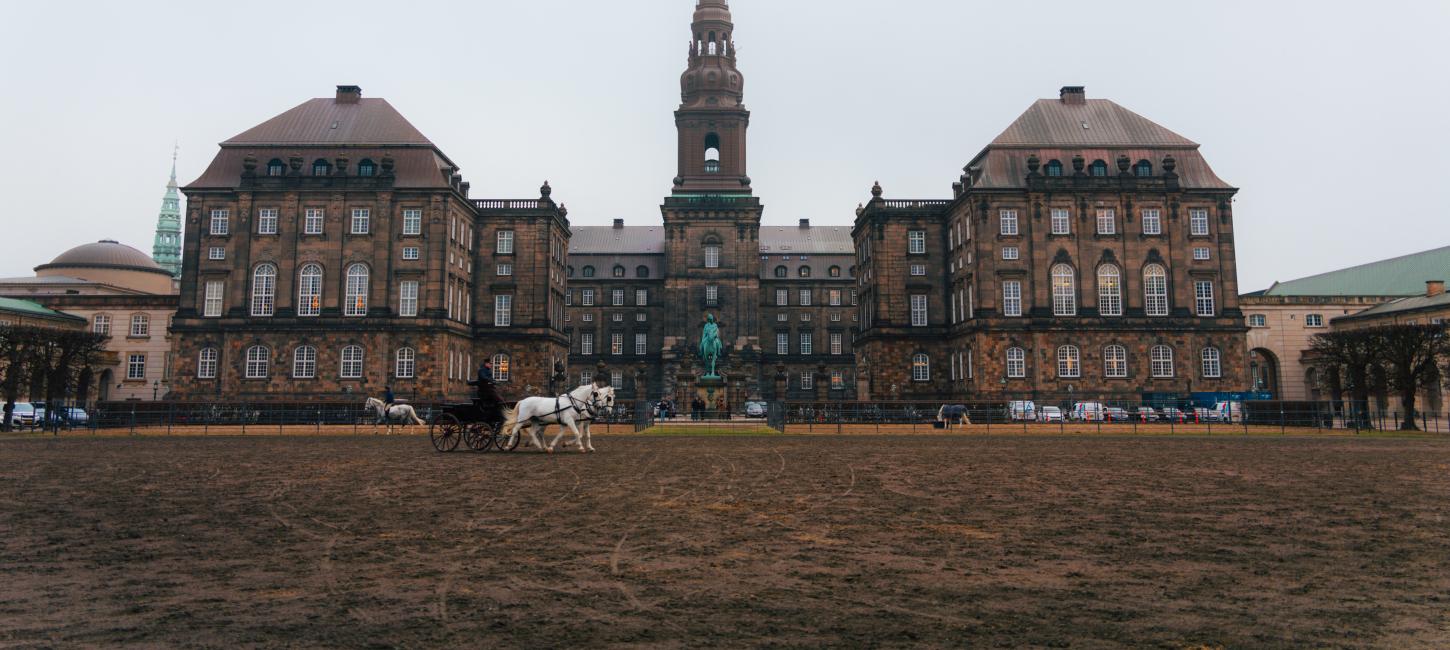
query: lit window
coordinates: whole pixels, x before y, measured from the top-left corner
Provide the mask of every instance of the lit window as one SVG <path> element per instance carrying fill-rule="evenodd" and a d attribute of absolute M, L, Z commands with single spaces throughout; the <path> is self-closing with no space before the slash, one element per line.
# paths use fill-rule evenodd
<path fill-rule="evenodd" d="M 1016 246 L 1002 247 L 1002 259 L 1006 261 L 1012 261 L 1020 259 L 1020 249 Z"/>
<path fill-rule="evenodd" d="M 1121 286 L 1121 277 L 1118 267 L 1108 264 L 1100 267 L 1098 271 L 1099 305 L 1099 314 L 1103 316 L 1121 316 L 1123 312 Z"/>
<path fill-rule="evenodd" d="M 1052 284 L 1054 316 L 1075 316 L 1077 312 L 1076 301 L 1074 272 L 1072 268 L 1064 263 L 1053 267 L 1052 272 Z"/>
<path fill-rule="evenodd" d="M 416 352 L 414 349 L 405 347 L 398 350 L 395 356 L 395 377 L 402 379 L 410 379 L 415 377 L 416 371 Z"/>
<path fill-rule="evenodd" d="M 496 254 L 514 254 L 515 235 L 513 231 L 499 231 L 496 235 Z M 593 277 L 593 267 L 586 267 L 586 277 Z"/>
<path fill-rule="evenodd" d="M 418 314 L 418 303 L 419 281 L 404 281 L 400 284 L 399 299 L 399 315 L 403 317 L 416 317 Z"/>
<path fill-rule="evenodd" d="M 1190 223 L 1190 234 L 1193 236 L 1209 236 L 1209 218 L 1207 209 L 1189 209 Z"/>
<path fill-rule="evenodd" d="M 1006 236 L 1014 236 L 1019 234 L 1018 214 L 1016 210 L 1001 210 L 999 214 L 1000 222 L 1000 234 Z"/>
<path fill-rule="evenodd" d="M 1148 235 L 1161 235 L 1162 229 L 1161 211 L 1157 209 L 1145 209 L 1141 213 L 1143 234 Z"/>
<path fill-rule="evenodd" d="M 830 306 L 842 306 L 842 292 L 838 289 L 832 289 L 828 291 L 828 302 Z"/>
<path fill-rule="evenodd" d="M 343 348 L 341 355 L 340 376 L 343 379 L 361 379 L 363 375 L 363 361 L 364 355 L 363 348 L 359 346 L 348 346 Z"/>
<path fill-rule="evenodd" d="M 1022 316 L 1023 310 L 1021 283 L 1020 281 L 1013 280 L 1003 282 L 1003 315 L 1009 317 L 1018 317 Z"/>
<path fill-rule="evenodd" d="M 224 236 L 229 234 L 229 210 L 212 210 L 210 221 L 210 234 L 214 236 Z"/>
<path fill-rule="evenodd" d="M 1166 271 L 1161 265 L 1153 264 L 1146 267 L 1144 271 L 1145 309 L 1147 315 L 1156 317 L 1167 316 L 1169 312 L 1168 293 Z"/>
<path fill-rule="evenodd" d="M 1222 374 L 1221 357 L 1221 353 L 1217 348 L 1205 348 L 1202 352 L 1202 377 L 1210 379 L 1221 378 Z"/>
<path fill-rule="evenodd" d="M 1007 373 L 1009 378 L 1018 379 L 1026 377 L 1026 355 L 1024 349 L 1014 347 L 1007 350 Z"/>
<path fill-rule="evenodd" d="M 926 254 L 926 235 L 925 231 L 914 230 L 908 232 L 908 236 L 909 246 L 908 250 L 909 254 Z"/>
<path fill-rule="evenodd" d="M 346 276 L 345 308 L 344 315 L 350 317 L 360 317 L 367 316 L 369 287 L 369 270 L 364 264 L 354 264 L 348 268 Z"/>
<path fill-rule="evenodd" d="M 318 357 L 316 349 L 310 346 L 300 346 L 294 350 L 294 355 L 292 371 L 292 375 L 294 379 L 312 379 L 316 377 L 317 358 Z"/>
<path fill-rule="evenodd" d="M 355 235 L 364 235 L 370 233 L 370 210 L 360 208 L 352 210 L 351 229 L 351 233 Z"/>
<path fill-rule="evenodd" d="M 1101 235 L 1111 235 L 1116 234 L 1116 226 L 1115 211 L 1111 209 L 1101 209 L 1097 211 L 1097 233 Z"/>
<path fill-rule="evenodd" d="M 1195 281 L 1195 296 L 1196 312 L 1199 317 L 1213 317 L 1216 313 L 1214 287 L 1212 281 Z"/>
<path fill-rule="evenodd" d="M 224 283 L 220 281 L 210 281 L 206 283 L 204 302 L 204 317 L 209 318 L 217 318 L 221 317 L 223 309 L 223 299 Z"/>
<path fill-rule="evenodd" d="M 146 377 L 146 355 L 143 353 L 133 353 L 128 355 L 127 372 L 127 380 L 144 380 Z"/>
<path fill-rule="evenodd" d="M 253 346 L 247 350 L 245 361 L 245 377 L 248 379 L 264 379 L 268 377 L 269 373 L 269 349 L 263 346 Z"/>
<path fill-rule="evenodd" d="M 926 382 L 930 381 L 930 360 L 927 354 L 919 353 L 913 356 L 912 363 L 912 379 L 916 382 Z"/>
<path fill-rule="evenodd" d="M 303 266 L 299 273 L 298 291 L 299 295 L 297 310 L 298 315 L 302 317 L 314 317 L 320 315 L 323 278 L 322 266 L 315 264 L 308 264 Z"/>
<path fill-rule="evenodd" d="M 204 348 L 199 353 L 198 359 L 197 374 L 197 379 L 215 379 L 217 375 L 218 363 L 218 350 L 214 348 Z"/>
<path fill-rule="evenodd" d="M 325 209 L 311 208 L 304 211 L 304 234 L 311 235 L 319 235 L 323 233 Z"/>
<path fill-rule="evenodd" d="M 501 353 L 494 356 L 492 360 L 494 380 L 501 383 L 507 383 L 511 381 L 511 356 Z"/>
<path fill-rule="evenodd" d="M 278 230 L 278 210 L 273 208 L 264 208 L 259 210 L 258 219 L 258 234 L 265 235 L 277 234 Z"/>
<path fill-rule="evenodd" d="M 1126 349 L 1122 346 L 1116 345 L 1110 345 L 1105 348 L 1104 355 L 1104 362 L 1105 376 L 1109 378 L 1126 378 L 1128 373 Z"/>
<path fill-rule="evenodd" d="M 612 333 L 610 337 L 610 354 L 614 356 L 621 356 L 624 352 L 624 335 L 621 333 Z"/>
<path fill-rule="evenodd" d="M 830 386 L 831 390 L 836 391 L 844 390 L 845 384 L 843 371 L 839 370 L 832 370 L 830 377 Z"/>
<path fill-rule="evenodd" d="M 1173 353 L 1172 349 L 1166 346 L 1159 345 L 1152 348 L 1151 353 L 1151 370 L 1154 378 L 1172 378 L 1174 374 Z"/>
<path fill-rule="evenodd" d="M 912 295 L 910 298 L 910 311 L 911 323 L 913 327 L 926 327 L 928 324 L 927 299 L 927 295 Z"/>
<path fill-rule="evenodd" d="M 1074 346 L 1064 346 L 1058 349 L 1058 374 L 1059 378 L 1078 378 L 1081 376 L 1080 353 L 1079 349 Z"/>
<path fill-rule="evenodd" d="M 1324 317 L 1320 314 L 1309 314 L 1305 316 L 1305 323 L 1306 327 L 1315 328 L 1320 328 L 1324 327 Z"/>
<path fill-rule="evenodd" d="M 512 323 L 512 295 L 506 294 L 495 296 L 495 327 L 510 327 Z"/>
<path fill-rule="evenodd" d="M 1051 224 L 1052 234 L 1057 235 L 1066 235 L 1070 234 L 1070 211 L 1066 209 L 1053 209 L 1051 212 Z"/>

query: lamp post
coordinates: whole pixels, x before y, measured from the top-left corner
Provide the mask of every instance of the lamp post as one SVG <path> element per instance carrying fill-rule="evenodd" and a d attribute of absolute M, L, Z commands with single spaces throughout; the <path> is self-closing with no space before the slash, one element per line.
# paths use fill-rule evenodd
<path fill-rule="evenodd" d="M 159 392 L 160 380 L 156 380 L 153 384 L 153 402 L 158 401 Z"/>

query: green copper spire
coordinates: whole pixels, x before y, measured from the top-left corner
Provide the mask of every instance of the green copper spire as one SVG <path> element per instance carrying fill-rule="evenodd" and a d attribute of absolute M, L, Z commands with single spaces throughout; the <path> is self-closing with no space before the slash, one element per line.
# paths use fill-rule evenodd
<path fill-rule="evenodd" d="M 174 277 L 179 277 L 181 272 L 181 220 L 180 197 L 176 174 L 177 155 L 179 151 L 179 145 L 174 151 L 170 179 L 158 218 L 153 249 L 153 258 L 158 264 L 172 273 Z"/>

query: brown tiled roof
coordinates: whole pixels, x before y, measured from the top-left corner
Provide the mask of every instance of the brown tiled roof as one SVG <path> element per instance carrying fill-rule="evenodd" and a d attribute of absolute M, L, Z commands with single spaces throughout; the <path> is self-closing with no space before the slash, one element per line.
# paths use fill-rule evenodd
<path fill-rule="evenodd" d="M 1021 146 L 1030 147 L 1095 147 L 1104 148 L 1127 147 L 1179 147 L 1196 148 L 1197 144 L 1109 100 L 1103 99 L 1088 99 L 1083 103 L 1073 104 L 1054 99 L 1040 99 L 990 144 L 995 147 Z"/>
<path fill-rule="evenodd" d="M 364 98 L 354 103 L 341 103 L 332 98 L 319 98 L 310 100 L 226 141 L 222 145 L 290 145 L 294 146 L 363 145 L 420 145 L 429 146 L 433 144 L 389 103 L 382 98 Z"/>

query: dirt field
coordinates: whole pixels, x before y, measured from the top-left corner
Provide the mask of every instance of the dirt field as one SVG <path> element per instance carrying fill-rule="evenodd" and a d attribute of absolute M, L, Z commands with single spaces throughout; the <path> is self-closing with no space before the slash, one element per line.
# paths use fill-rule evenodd
<path fill-rule="evenodd" d="M 595 441 L 599 455 L 438 455 L 423 438 L 270 438 L 0 439 L 0 646 L 478 647 L 695 646 L 1313 647 L 1445 648 L 1450 636 L 1450 441 L 1346 438 L 754 437 L 653 438 L 613 436 Z"/>

